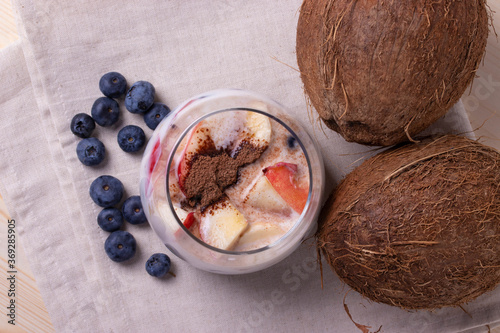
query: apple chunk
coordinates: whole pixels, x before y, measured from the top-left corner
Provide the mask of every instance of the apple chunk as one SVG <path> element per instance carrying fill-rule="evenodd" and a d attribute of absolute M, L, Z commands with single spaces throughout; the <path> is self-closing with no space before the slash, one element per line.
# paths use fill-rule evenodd
<path fill-rule="evenodd" d="M 254 149 L 261 152 L 261 153 L 265 151 L 269 145 L 271 139 L 272 129 L 270 121 L 268 117 L 259 113 L 250 111 L 246 113 L 244 129 L 240 138 L 235 145 L 230 157 L 236 157 L 241 150 L 245 145 L 249 145 Z M 249 161 L 250 163 L 254 161 Z"/>
<path fill-rule="evenodd" d="M 267 116 L 254 112 L 248 112 L 246 118 L 246 126 L 248 130 L 247 137 L 250 143 L 255 146 L 259 148 L 266 148 L 269 144 L 271 137 L 272 132 L 270 120 Z"/>
<path fill-rule="evenodd" d="M 262 175 L 257 180 L 250 189 L 244 200 L 244 202 L 252 206 L 253 207 L 263 211 L 267 211 L 289 215 L 291 212 L 290 206 L 287 203 L 274 188 L 266 177 Z"/>
<path fill-rule="evenodd" d="M 246 251 L 255 249 L 263 247 L 273 243 L 279 239 L 285 232 L 282 228 L 274 224 L 264 222 L 252 223 L 246 232 L 242 235 L 235 248 L 235 250 L 242 251 Z"/>
<path fill-rule="evenodd" d="M 208 206 L 201 215 L 199 229 L 201 239 L 209 245 L 225 250 L 231 250 L 238 240 L 243 232 L 247 229 L 248 223 L 242 213 L 237 210 L 231 203 L 227 197 L 225 197 L 217 202 Z"/>
<path fill-rule="evenodd" d="M 180 189 L 185 193 L 184 185 L 191 169 L 192 162 L 196 155 L 209 152 L 216 149 L 214 144 L 210 136 L 209 128 L 205 127 L 204 121 L 200 121 L 191 131 L 188 136 L 186 144 L 177 161 L 177 176 Z"/>
<path fill-rule="evenodd" d="M 279 195 L 288 203 L 293 210 L 300 214 L 304 208 L 308 197 L 308 188 L 306 188 L 299 186 L 296 179 L 297 167 L 298 165 L 284 162 L 279 162 L 272 166 L 268 167 L 263 170 L 265 176 Z"/>
<path fill-rule="evenodd" d="M 183 224 L 185 228 L 189 230 L 197 221 L 197 219 L 195 215 L 195 212 L 188 212 L 183 209 L 179 207 L 174 206 L 174 211 L 179 219 Z M 181 227 L 175 232 L 174 237 L 178 238 L 185 235 L 184 230 L 183 232 Z M 196 230 L 194 227 L 192 228 Z"/>
<path fill-rule="evenodd" d="M 195 223 L 196 219 L 194 212 L 189 212 L 185 220 L 183 222 L 184 226 L 188 229 L 190 229 L 193 224 Z"/>

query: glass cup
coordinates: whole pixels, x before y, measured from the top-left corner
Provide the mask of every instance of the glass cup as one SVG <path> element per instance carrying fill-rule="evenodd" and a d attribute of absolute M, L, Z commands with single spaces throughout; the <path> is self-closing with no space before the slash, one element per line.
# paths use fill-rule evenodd
<path fill-rule="evenodd" d="M 289 255 L 308 237 L 316 230 L 316 223 L 322 201 L 324 182 L 324 170 L 322 157 L 316 144 L 302 127 L 289 116 L 284 106 L 262 95 L 248 91 L 232 89 L 222 89 L 208 92 L 194 97 L 186 101 L 170 113 L 156 128 L 144 152 L 140 173 L 140 192 L 142 204 L 151 227 L 171 252 L 195 267 L 206 271 L 223 274 L 240 274 L 258 271 L 277 263 Z M 175 167 L 174 156 L 184 137 L 202 120 L 222 112 L 240 112 L 242 111 L 256 112 L 265 115 L 285 127 L 303 151 L 307 163 L 309 178 L 309 187 L 307 201 L 302 212 L 290 229 L 276 241 L 264 247 L 247 251 L 231 251 L 213 247 L 195 236 L 186 228 L 177 214 L 171 199 L 169 187 L 169 170 Z"/>

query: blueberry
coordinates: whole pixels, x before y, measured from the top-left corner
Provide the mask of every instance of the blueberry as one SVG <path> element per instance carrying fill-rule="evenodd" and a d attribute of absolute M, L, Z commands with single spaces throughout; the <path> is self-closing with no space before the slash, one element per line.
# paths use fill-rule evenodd
<path fill-rule="evenodd" d="M 127 125 L 120 130 L 117 136 L 117 140 L 120 147 L 123 151 L 128 152 L 136 152 L 140 150 L 144 145 L 146 141 L 145 134 L 143 130 L 139 127 L 134 125 Z"/>
<path fill-rule="evenodd" d="M 141 224 L 147 222 L 147 219 L 144 212 L 141 201 L 139 196 L 132 196 L 125 200 L 122 206 L 122 210 L 123 216 L 125 220 L 134 225 Z"/>
<path fill-rule="evenodd" d="M 98 215 L 97 220 L 98 224 L 104 231 L 111 232 L 115 231 L 120 229 L 123 224 L 123 216 L 120 210 L 112 207 L 108 207 L 103 209 Z"/>
<path fill-rule="evenodd" d="M 104 158 L 105 154 L 105 149 L 104 145 L 101 141 L 96 138 L 85 138 L 80 141 L 77 146 L 76 151 L 78 157 L 81 162 L 82 163 L 87 166 L 94 166 L 100 164 Z"/>
<path fill-rule="evenodd" d="M 127 83 L 125 77 L 119 73 L 115 72 L 108 72 L 102 76 L 99 82 L 99 88 L 104 95 L 111 98 L 117 98 L 125 94 L 127 86 Z"/>
<path fill-rule="evenodd" d="M 151 276 L 158 277 L 162 277 L 170 271 L 171 262 L 169 257 L 165 254 L 161 253 L 155 253 L 148 259 L 145 266 L 146 270 Z"/>
<path fill-rule="evenodd" d="M 101 126 L 106 127 L 110 126 L 114 124 L 118 121 L 120 113 L 119 105 L 114 99 L 107 97 L 99 97 L 94 103 L 91 110 L 91 114 L 96 123 Z"/>
<path fill-rule="evenodd" d="M 125 103 L 126 109 L 132 113 L 144 113 L 153 105 L 155 93 L 155 89 L 153 85 L 146 81 L 137 81 L 131 86 L 126 95 L 125 99 Z"/>
<path fill-rule="evenodd" d="M 104 246 L 106 253 L 110 259 L 116 262 L 122 262 L 131 259 L 135 255 L 136 251 L 136 241 L 133 235 L 126 231 L 118 230 L 111 233 L 106 240 Z"/>
<path fill-rule="evenodd" d="M 158 125 L 161 121 L 164 118 L 169 114 L 171 110 L 170 109 L 167 105 L 160 103 L 153 103 L 153 105 L 144 115 L 144 120 L 146 124 L 150 129 L 154 130 Z"/>
<path fill-rule="evenodd" d="M 290 135 L 287 139 L 287 144 L 289 148 L 295 148 L 296 144 L 297 144 L 296 139 L 295 137 L 291 136 Z"/>
<path fill-rule="evenodd" d="M 92 117 L 84 113 L 78 113 L 73 117 L 71 121 L 70 128 L 73 134 L 81 138 L 86 138 L 90 137 L 92 133 L 95 128 L 95 122 Z"/>
<path fill-rule="evenodd" d="M 107 175 L 103 175 L 95 179 L 92 183 L 90 187 L 89 194 L 93 201 L 98 205 L 104 208 L 116 205 L 120 202 L 124 192 L 124 188 L 122 182 L 116 178 L 112 176 Z"/>

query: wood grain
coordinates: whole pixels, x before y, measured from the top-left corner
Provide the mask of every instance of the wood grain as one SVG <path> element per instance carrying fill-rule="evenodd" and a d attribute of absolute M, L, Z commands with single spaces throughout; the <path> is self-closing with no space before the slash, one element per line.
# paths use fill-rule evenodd
<path fill-rule="evenodd" d="M 500 150 L 500 46 L 499 39 L 494 33 L 490 33 L 484 64 L 478 71 L 478 76 L 471 87 L 462 98 L 476 134 L 483 142 Z M 21 240 L 17 236 L 16 246 L 16 326 L 9 325 L 6 318 L 0 320 L 0 332 L 55 332 L 33 275 L 30 269 L 28 259 L 24 254 Z M 7 249 L 6 245 L 9 216 L 3 200 L 0 195 L 0 262 L 0 305 L 9 304 L 10 299 L 8 296 L 9 282 L 5 277 L 9 276 Z M 7 46 L 18 39 L 14 15 L 10 0 L 0 0 L 0 49 Z M 500 33 L 500 0 L 488 1 L 489 5 L 492 11 L 493 20 L 496 31 Z M 500 333 L 500 327 L 492 328 L 490 333 Z"/>
<path fill-rule="evenodd" d="M 17 40 L 18 38 L 17 30 L 16 28 L 14 15 L 10 0 L 0 0 L 0 48 L 2 48 Z"/>
<path fill-rule="evenodd" d="M 15 309 L 16 313 L 14 325 L 8 323 L 9 318 L 2 314 L 5 319 L 0 320 L 0 332 L 54 332 L 50 318 L 38 288 L 34 277 L 22 247 L 22 243 L 16 231 L 15 236 L 15 263 L 12 268 L 8 262 L 9 259 L 7 246 L 9 223 L 14 226 L 17 222 L 12 223 L 6 207 L 2 197 L 0 196 L 0 268 L 0 304 L 5 305 L 10 305 L 11 299 L 15 300 Z M 15 275 L 15 287 L 11 289 L 11 285 L 8 278 Z M 9 297 L 10 290 L 14 290 L 15 297 Z"/>

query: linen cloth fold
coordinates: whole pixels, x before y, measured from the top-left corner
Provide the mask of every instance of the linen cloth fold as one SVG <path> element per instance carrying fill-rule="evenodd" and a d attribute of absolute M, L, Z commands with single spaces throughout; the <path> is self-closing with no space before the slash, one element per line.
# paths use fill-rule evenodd
<path fill-rule="evenodd" d="M 98 86 L 99 76 L 110 71 L 122 72 L 130 84 L 139 80 L 148 80 L 156 87 L 157 99 L 172 108 L 193 95 L 219 88 L 241 88 L 263 93 L 283 104 L 318 142 L 324 156 L 328 191 L 362 160 L 377 152 L 368 147 L 346 142 L 338 135 L 320 127 L 316 114 L 308 113 L 295 58 L 295 33 L 300 1 L 274 2 L 259 0 L 212 1 L 208 4 L 195 1 L 139 1 L 121 3 L 100 1 L 71 2 L 51 1 L 14 1 L 22 41 L 1 51 L 0 136 L 3 146 L 0 168 L 2 173 L 0 188 L 12 215 L 18 222 L 25 250 L 55 328 L 62 332 L 252 332 L 356 332 L 357 328 L 347 315 L 343 303 L 348 289 L 329 269 L 324 269 L 324 290 L 320 284 L 320 275 L 314 247 L 305 243 L 285 260 L 261 272 L 238 276 L 217 275 L 197 270 L 171 254 L 176 278 L 154 279 L 145 272 L 144 263 L 153 252 L 169 252 L 148 226 L 125 226 L 138 241 L 138 253 L 131 262 L 120 264 L 109 261 L 102 246 L 108 234 L 97 226 L 96 217 L 100 209 L 89 198 L 88 189 L 94 178 L 108 173 L 123 181 L 127 195 L 138 195 L 140 155 L 123 153 L 116 143 L 116 133 L 124 125 L 135 124 L 145 129 L 147 137 L 151 136 L 141 117 L 126 112 L 120 99 L 121 121 L 111 128 L 96 128 L 95 135 L 106 145 L 107 155 L 104 165 L 93 168 L 85 167 L 78 161 L 75 151 L 78 140 L 69 130 L 70 119 L 78 112 L 90 113 L 92 102 L 101 95 Z M 369 302 L 356 293 L 348 293 L 345 300 L 355 321 L 386 332 L 430 332 L 485 331 L 485 325 L 500 321 L 500 292 L 498 288 L 465 306 L 467 313 L 458 307 L 432 311 L 406 311 L 386 305 Z M 426 133 L 472 133 L 463 105 L 458 103 Z"/>

